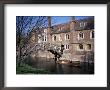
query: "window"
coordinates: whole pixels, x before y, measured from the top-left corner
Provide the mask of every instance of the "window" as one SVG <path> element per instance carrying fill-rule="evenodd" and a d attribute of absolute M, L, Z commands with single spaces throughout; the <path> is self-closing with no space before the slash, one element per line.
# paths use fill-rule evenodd
<path fill-rule="evenodd" d="M 80 23 L 80 27 L 82 27 L 82 23 Z"/>
<path fill-rule="evenodd" d="M 70 39 L 69 34 L 66 34 L 66 40 L 69 40 Z"/>
<path fill-rule="evenodd" d="M 94 37 L 94 31 L 90 32 L 90 38 L 93 39 Z"/>
<path fill-rule="evenodd" d="M 44 35 L 42 35 L 42 41 L 44 41 Z"/>
<path fill-rule="evenodd" d="M 64 45 L 61 45 L 61 50 L 62 50 L 66 49 L 64 47 Z"/>
<path fill-rule="evenodd" d="M 83 22 L 80 22 L 80 27 L 83 27 Z"/>
<path fill-rule="evenodd" d="M 78 39 L 83 39 L 84 37 L 84 35 L 81 31 L 78 35 Z"/>
<path fill-rule="evenodd" d="M 44 29 L 44 33 L 47 33 L 47 29 Z"/>
<path fill-rule="evenodd" d="M 39 33 L 38 38 L 38 43 L 41 43 L 42 41 L 42 37 Z"/>
<path fill-rule="evenodd" d="M 62 27 L 59 27 L 59 31 L 62 30 Z"/>
<path fill-rule="evenodd" d="M 84 28 L 86 26 L 86 22 L 84 22 Z"/>
<path fill-rule="evenodd" d="M 65 49 L 68 50 L 69 49 L 69 45 L 65 45 Z"/>
<path fill-rule="evenodd" d="M 59 26 L 59 32 L 61 30 Z"/>
<path fill-rule="evenodd" d="M 42 41 L 45 41 L 43 42 L 47 41 L 47 38 L 44 34 L 42 37 Z"/>
<path fill-rule="evenodd" d="M 56 36 L 54 36 L 54 41 L 56 41 Z"/>
<path fill-rule="evenodd" d="M 59 37 L 59 41 L 62 41 L 61 36 L 60 34 Z"/>
<path fill-rule="evenodd" d="M 82 50 L 83 49 L 83 45 L 81 44 L 79 44 L 79 49 Z"/>
<path fill-rule="evenodd" d="M 80 27 L 85 27 L 86 26 L 86 22 L 80 22 Z"/>
<path fill-rule="evenodd" d="M 44 40 L 47 41 L 47 38 L 46 35 Z"/>
<path fill-rule="evenodd" d="M 86 47 L 87 50 L 91 50 L 91 44 L 87 44 L 87 49 Z"/>

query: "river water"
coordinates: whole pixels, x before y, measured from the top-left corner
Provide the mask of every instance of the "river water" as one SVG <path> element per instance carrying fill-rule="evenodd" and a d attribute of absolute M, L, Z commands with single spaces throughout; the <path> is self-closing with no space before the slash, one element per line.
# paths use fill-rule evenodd
<path fill-rule="evenodd" d="M 66 64 L 61 64 L 55 63 L 54 59 L 40 58 L 42 57 L 38 58 L 39 57 L 35 58 L 28 57 L 26 61 L 30 64 L 33 65 L 31 66 L 38 69 L 42 69 L 47 70 L 51 72 L 51 74 L 94 74 L 94 64 L 82 63 L 81 62 L 80 67 L 73 66 L 69 66 Z"/>

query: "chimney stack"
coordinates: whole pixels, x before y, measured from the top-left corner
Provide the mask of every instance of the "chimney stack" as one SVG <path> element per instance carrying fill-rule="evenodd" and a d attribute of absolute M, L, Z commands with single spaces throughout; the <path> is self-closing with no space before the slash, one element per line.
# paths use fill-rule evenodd
<path fill-rule="evenodd" d="M 48 22 L 48 26 L 47 35 L 48 33 L 47 38 L 50 43 L 51 43 L 52 40 L 50 39 L 52 38 L 51 33 L 51 16 L 48 16 L 47 18 Z"/>
<path fill-rule="evenodd" d="M 75 16 L 71 16 L 70 26 L 70 30 L 73 31 L 75 30 L 75 22 L 76 24 Z"/>
<path fill-rule="evenodd" d="M 48 27 L 51 28 L 51 16 L 48 16 Z"/>
<path fill-rule="evenodd" d="M 75 21 L 75 16 L 71 16 L 71 21 Z"/>

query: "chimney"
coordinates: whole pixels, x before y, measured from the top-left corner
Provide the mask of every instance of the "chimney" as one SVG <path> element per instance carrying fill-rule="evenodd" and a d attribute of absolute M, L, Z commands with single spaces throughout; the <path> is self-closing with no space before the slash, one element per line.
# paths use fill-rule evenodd
<path fill-rule="evenodd" d="M 75 22 L 76 24 L 75 16 L 71 16 L 70 27 L 70 31 L 76 30 L 75 29 Z"/>
<path fill-rule="evenodd" d="M 48 27 L 51 28 L 51 16 L 48 16 Z"/>
<path fill-rule="evenodd" d="M 71 21 L 75 21 L 75 16 L 71 16 Z"/>
<path fill-rule="evenodd" d="M 52 41 L 51 38 L 52 38 L 51 33 L 51 16 L 49 16 L 47 17 L 48 23 L 48 28 L 47 33 L 48 35 L 47 36 L 48 42 L 52 43 L 50 42 Z"/>

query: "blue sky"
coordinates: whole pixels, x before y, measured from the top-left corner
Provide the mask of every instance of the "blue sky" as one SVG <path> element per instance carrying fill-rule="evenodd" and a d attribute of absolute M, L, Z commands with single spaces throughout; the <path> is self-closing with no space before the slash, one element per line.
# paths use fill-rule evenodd
<path fill-rule="evenodd" d="M 54 24 L 55 25 L 69 22 L 70 21 L 72 16 L 51 16 L 52 20 L 51 22 L 53 27 Z M 86 18 L 89 16 L 75 16 L 75 17 L 76 20 Z M 38 16 L 33 16 L 34 18 L 32 22 L 34 27 L 35 22 L 39 19 Z M 17 19 L 18 18 L 20 18 L 20 16 L 16 16 L 16 24 L 18 21 L 21 21 Z M 26 28 L 26 33 L 29 27 L 30 28 L 28 25 Z M 23 16 L 24 18 L 28 17 L 32 17 L 30 16 Z M 48 22 L 46 22 L 45 25 L 48 25 Z M 28 20 L 29 20 L 29 19 L 28 18 Z M 47 19 L 46 18 L 46 20 L 47 20 Z"/>
<path fill-rule="evenodd" d="M 53 21 L 52 25 L 54 25 L 64 23 L 69 22 L 71 20 L 71 16 L 53 16 L 52 19 L 52 23 Z M 75 19 L 78 19 L 76 20 L 80 19 L 87 18 L 87 16 L 75 16 Z"/>

